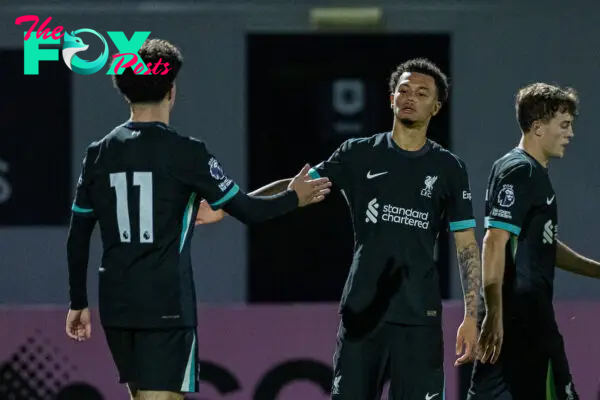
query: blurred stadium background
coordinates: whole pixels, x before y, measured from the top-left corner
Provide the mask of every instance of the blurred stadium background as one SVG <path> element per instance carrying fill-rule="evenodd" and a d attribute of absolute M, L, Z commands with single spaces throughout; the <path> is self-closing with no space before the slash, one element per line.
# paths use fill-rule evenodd
<path fill-rule="evenodd" d="M 559 204 L 561 239 L 589 257 L 600 259 L 598 239 L 600 184 L 600 140 L 597 117 L 599 52 L 596 43 L 600 5 L 596 1 L 478 0 L 381 0 L 372 2 L 311 0 L 181 1 L 145 2 L 131 0 L 61 1 L 3 0 L 0 5 L 0 63 L 3 131 L 0 135 L 0 400 L 70 399 L 92 400 L 124 398 L 97 319 L 92 340 L 74 345 L 63 333 L 67 298 L 65 242 L 72 195 L 85 147 L 128 118 L 127 108 L 112 87 L 104 71 L 86 76 L 73 73 L 61 62 L 40 61 L 39 75 L 23 75 L 23 34 L 31 25 L 16 26 L 15 19 L 26 14 L 53 18 L 48 27 L 64 26 L 66 30 L 124 31 L 128 37 L 135 31 L 149 31 L 180 46 L 185 57 L 172 124 L 178 131 L 204 139 L 231 175 L 247 190 L 295 173 L 305 162 L 316 163 L 329 155 L 343 140 L 389 129 L 392 123 L 388 105 L 387 79 L 394 66 L 410 57 L 425 56 L 436 62 L 452 77 L 451 100 L 432 126 L 431 137 L 458 153 L 469 166 L 476 217 L 483 220 L 484 189 L 491 162 L 517 143 L 519 134 L 514 115 L 514 94 L 520 86 L 539 80 L 575 87 L 581 96 L 581 114 L 575 126 L 576 136 L 564 159 L 552 164 L 551 173 Z M 337 319 L 336 309 L 351 258 L 352 234 L 346 204 L 336 195 L 324 203 L 250 229 L 232 219 L 197 229 L 194 239 L 194 267 L 201 310 L 199 331 L 204 393 L 188 399 L 319 400 L 328 398 Z M 558 271 L 556 278 L 557 317 L 564 335 L 575 381 L 583 400 L 600 399 L 600 318 L 600 283 Z M 461 293 L 452 245 L 444 235 L 438 246 L 438 260 L 446 306 L 444 325 L 447 351 L 447 400 L 464 399 L 469 368 L 453 368 L 454 334 L 462 316 Z M 96 272 L 102 245 L 95 234 L 90 264 L 89 293 L 96 300 Z M 368 6 L 357 21 L 343 17 L 343 12 L 319 8 Z M 100 54 L 100 40 L 89 34 L 89 60 Z"/>

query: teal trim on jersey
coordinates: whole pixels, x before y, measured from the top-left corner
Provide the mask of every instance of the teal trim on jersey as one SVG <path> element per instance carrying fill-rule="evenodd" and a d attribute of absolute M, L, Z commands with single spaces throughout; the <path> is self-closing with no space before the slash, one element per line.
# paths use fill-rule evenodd
<path fill-rule="evenodd" d="M 470 219 L 468 220 L 464 220 L 460 221 L 450 222 L 449 225 L 451 231 L 455 231 L 467 229 L 476 227 L 476 220 L 474 219 Z"/>
<path fill-rule="evenodd" d="M 442 395 L 442 400 L 446 400 L 446 380 L 444 375 L 444 383 Z"/>
<path fill-rule="evenodd" d="M 547 374 L 546 379 L 546 400 L 557 400 L 558 398 L 556 391 L 556 385 L 554 379 L 552 364 L 551 359 L 548 364 Z"/>
<path fill-rule="evenodd" d="M 192 212 L 194 208 L 196 197 L 196 193 L 192 193 L 188 202 L 185 209 L 183 218 L 182 227 L 182 231 L 180 237 L 180 243 L 179 252 L 181 253 L 182 250 L 186 241 L 187 236 L 190 229 L 190 225 L 192 221 Z"/>
<path fill-rule="evenodd" d="M 317 179 L 321 178 L 320 174 L 319 173 L 316 169 L 312 168 L 311 168 L 308 173 L 311 178 L 313 179 Z"/>
<path fill-rule="evenodd" d="M 194 333 L 189 356 L 188 360 L 184 374 L 184 378 L 180 390 L 182 392 L 196 392 L 196 347 L 197 345 L 196 334 Z"/>
<path fill-rule="evenodd" d="M 486 216 L 485 221 L 485 228 L 491 227 L 505 230 L 518 236 L 520 234 L 521 228 L 509 223 L 493 220 Z"/>
<path fill-rule="evenodd" d="M 215 202 L 210 204 L 211 207 L 219 206 L 225 203 L 238 193 L 240 189 L 238 185 L 234 183 L 234 185 L 222 198 Z"/>
<path fill-rule="evenodd" d="M 93 209 L 88 209 L 82 208 L 78 206 L 75 204 L 73 204 L 72 207 L 72 211 L 78 213 L 92 213 L 93 211 Z"/>
<path fill-rule="evenodd" d="M 192 360 L 191 364 L 190 373 L 190 383 L 189 388 L 190 386 L 190 392 L 195 392 L 196 390 L 196 364 L 197 364 L 195 359 L 196 349 L 196 338 L 194 333 L 194 337 L 192 349 L 192 353 L 190 356 Z"/>

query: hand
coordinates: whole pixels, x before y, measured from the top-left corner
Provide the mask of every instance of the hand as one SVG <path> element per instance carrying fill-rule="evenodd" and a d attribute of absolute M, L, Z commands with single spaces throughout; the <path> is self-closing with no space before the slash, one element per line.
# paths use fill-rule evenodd
<path fill-rule="evenodd" d="M 502 314 L 491 314 L 488 311 L 484 319 L 478 345 L 478 358 L 483 363 L 489 362 L 492 364 L 496 363 L 500 355 L 503 341 L 503 329 Z"/>
<path fill-rule="evenodd" d="M 310 169 L 310 167 L 307 163 L 298 174 L 293 178 L 288 187 L 290 189 L 295 191 L 299 200 L 299 207 L 303 207 L 308 205 L 317 203 L 323 200 L 330 191 L 331 183 L 328 178 L 312 179 L 308 173 Z"/>
<path fill-rule="evenodd" d="M 67 336 L 79 342 L 83 341 L 91 337 L 91 315 L 89 310 L 90 309 L 86 308 L 82 310 L 69 310 L 66 321 L 66 330 Z"/>
<path fill-rule="evenodd" d="M 456 355 L 458 356 L 462 354 L 455 362 L 454 366 L 458 366 L 469 363 L 474 361 L 477 344 L 478 334 L 478 330 L 475 318 L 466 316 L 458 329 L 456 341 Z"/>
<path fill-rule="evenodd" d="M 221 220 L 225 217 L 226 213 L 222 210 L 218 210 L 216 211 L 212 210 L 210 206 L 206 200 L 202 200 L 198 211 L 196 217 L 195 221 L 195 225 L 215 223 Z"/>

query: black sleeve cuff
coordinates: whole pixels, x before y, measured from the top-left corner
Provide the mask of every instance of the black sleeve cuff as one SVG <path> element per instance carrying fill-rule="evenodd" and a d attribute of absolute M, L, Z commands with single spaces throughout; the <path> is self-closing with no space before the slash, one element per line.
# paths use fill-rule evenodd
<path fill-rule="evenodd" d="M 72 295 L 71 296 L 70 309 L 73 310 L 82 310 L 86 308 L 88 308 L 88 302 L 87 297 L 81 297 L 77 298 Z"/>
<path fill-rule="evenodd" d="M 259 223 L 285 214 L 292 211 L 298 207 L 299 200 L 295 191 L 291 190 L 271 196 L 250 196 L 244 193 L 240 192 L 229 201 L 224 207 L 224 211 L 246 224 Z"/>

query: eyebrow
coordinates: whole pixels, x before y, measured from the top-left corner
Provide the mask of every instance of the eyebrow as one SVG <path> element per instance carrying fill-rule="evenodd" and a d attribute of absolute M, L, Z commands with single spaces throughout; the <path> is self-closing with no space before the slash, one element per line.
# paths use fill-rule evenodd
<path fill-rule="evenodd" d="M 416 88 L 418 90 L 423 90 L 430 91 L 430 89 L 426 86 L 421 85 Z M 405 86 L 409 86 L 409 83 L 401 83 L 400 82 L 399 87 Z"/>

